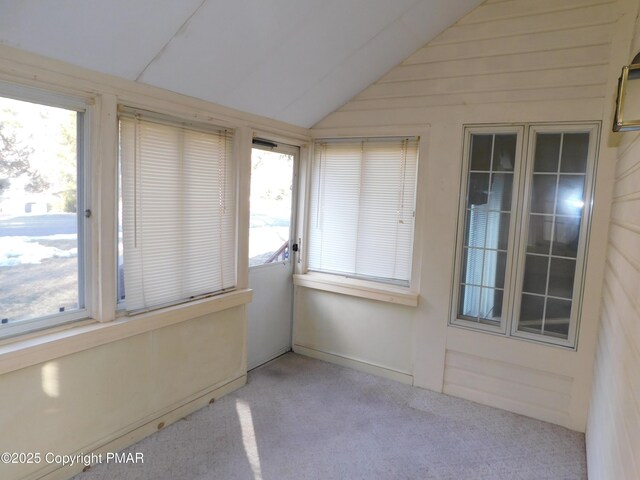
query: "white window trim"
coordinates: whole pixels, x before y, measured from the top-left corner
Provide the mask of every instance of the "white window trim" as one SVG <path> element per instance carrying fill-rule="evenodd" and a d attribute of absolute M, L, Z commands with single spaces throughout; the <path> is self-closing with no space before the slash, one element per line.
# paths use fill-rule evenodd
<path fill-rule="evenodd" d="M 334 274 L 330 274 L 317 272 L 309 272 L 306 274 L 298 274 L 294 275 L 294 285 L 308 288 L 353 296 L 414 307 L 418 306 L 418 293 L 410 291 L 407 287 L 398 286 L 360 279 L 351 278 Z"/>
<path fill-rule="evenodd" d="M 408 306 L 417 307 L 419 300 L 421 269 L 422 231 L 424 227 L 421 213 L 424 208 L 426 193 L 417 186 L 425 183 L 425 164 L 428 156 L 429 138 L 429 126 L 419 129 L 412 128 L 405 131 L 400 131 L 394 128 L 355 130 L 349 135 L 333 135 L 313 138 L 308 149 L 301 150 L 298 185 L 298 241 L 300 250 L 297 254 L 294 278 L 295 286 Z M 411 275 L 408 287 L 365 279 L 349 277 L 344 275 L 310 271 L 308 267 L 308 251 L 307 244 L 310 201 L 308 197 L 311 189 L 311 164 L 313 160 L 315 143 L 327 138 L 338 139 L 401 137 L 412 136 L 419 137 L 416 183 L 415 215 Z"/>
<path fill-rule="evenodd" d="M 33 87 L 7 83 L 0 81 L 0 96 L 41 105 L 65 109 L 82 113 L 82 124 L 77 126 L 82 133 L 81 137 L 76 140 L 82 143 L 82 157 L 78 159 L 77 198 L 83 200 L 76 217 L 81 218 L 78 234 L 78 290 L 84 306 L 75 310 L 38 317 L 17 322 L 13 324 L 4 324 L 0 329 L 0 341 L 37 331 L 51 328 L 91 318 L 93 310 L 93 264 L 94 238 L 92 234 L 94 222 L 92 216 L 86 219 L 85 211 L 92 211 L 92 168 L 91 155 L 93 115 L 92 101 L 83 97 L 62 94 Z"/>
<path fill-rule="evenodd" d="M 455 264 L 453 275 L 449 325 L 482 332 L 568 349 L 577 350 L 586 274 L 586 262 L 590 234 L 594 192 L 598 158 L 600 121 L 589 122 L 568 122 L 480 125 L 464 125 L 464 142 L 459 201 L 459 213 L 457 230 Z M 519 331 L 515 316 L 520 307 L 528 227 L 527 223 L 529 207 L 530 178 L 533 167 L 533 144 L 536 132 L 584 132 L 589 130 L 590 136 L 585 186 L 585 205 L 582 216 L 583 233 L 578 248 L 575 279 L 572 300 L 573 304 L 568 338 L 564 339 Z M 474 133 L 506 133 L 519 131 L 520 131 L 516 152 L 516 169 L 514 169 L 514 188 L 512 196 L 512 212 L 509 229 L 514 233 L 509 240 L 505 279 L 505 294 L 503 300 L 503 316 L 499 327 L 475 322 L 458 317 L 459 285 L 465 229 L 465 218 L 466 200 L 462 193 L 467 191 L 470 137 Z M 519 168 L 525 168 L 524 175 Z"/>

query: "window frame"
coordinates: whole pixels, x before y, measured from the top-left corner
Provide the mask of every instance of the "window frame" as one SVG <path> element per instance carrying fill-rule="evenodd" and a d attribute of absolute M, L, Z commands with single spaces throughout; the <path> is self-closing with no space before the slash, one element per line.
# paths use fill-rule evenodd
<path fill-rule="evenodd" d="M 88 99 L 33 87 L 7 83 L 0 80 L 0 96 L 30 103 L 77 112 L 76 140 L 77 144 L 76 188 L 77 208 L 76 217 L 78 237 L 77 241 L 78 255 L 78 294 L 79 308 L 73 311 L 56 313 L 19 321 L 14 324 L 5 324 L 0 329 L 0 342 L 11 340 L 15 337 L 37 333 L 42 330 L 49 329 L 83 321 L 91 318 L 93 313 L 93 254 L 94 250 L 93 225 L 91 221 L 92 189 L 92 127 L 94 115 L 92 102 Z"/>
<path fill-rule="evenodd" d="M 449 321 L 449 325 L 548 345 L 577 349 L 586 273 L 586 267 L 595 189 L 595 176 L 597 168 L 601 121 L 570 122 L 464 125 L 462 169 L 460 183 L 458 220 L 456 231 L 456 247 Z M 567 339 L 560 338 L 518 330 L 529 226 L 529 218 L 535 154 L 536 133 L 578 133 L 589 133 L 589 141 L 584 191 L 584 207 L 582 211 L 572 298 L 571 314 Z M 512 196 L 512 204 L 506 262 L 502 317 L 499 326 L 489 325 L 463 318 L 458 314 L 466 223 L 465 219 L 468 190 L 471 138 L 472 134 L 514 133 L 518 134 Z"/>
<path fill-rule="evenodd" d="M 421 152 L 425 150 L 425 135 L 421 133 L 411 133 L 385 132 L 385 134 L 375 135 L 332 136 L 313 138 L 309 152 L 306 183 L 304 230 L 304 250 L 302 254 L 303 269 L 301 274 L 294 275 L 294 284 L 316 289 L 408 305 L 417 306 L 417 290 L 419 286 L 419 268 L 417 261 L 418 234 L 420 226 L 418 211 L 419 197 L 418 186 L 421 174 Z M 375 141 L 396 140 L 402 138 L 415 138 L 417 151 L 415 178 L 413 184 L 414 193 L 413 216 L 414 220 L 411 238 L 411 246 L 410 273 L 406 284 L 394 280 L 361 275 L 310 269 L 309 264 L 310 212 L 315 159 L 317 145 L 323 142 L 346 143 L 369 140 Z"/>
<path fill-rule="evenodd" d="M 460 281 L 463 265 L 466 218 L 470 161 L 471 135 L 476 134 L 517 134 L 511 203 L 511 210 L 509 226 L 509 235 L 507 247 L 507 260 L 505 268 L 505 276 L 502 312 L 508 312 L 511 304 L 513 266 L 516 241 L 516 229 L 519 220 L 518 201 L 518 194 L 521 176 L 523 148 L 524 127 L 520 125 L 501 125 L 491 126 L 465 126 L 462 173 L 460 181 L 460 187 L 454 275 L 454 293 L 452 303 L 452 315 L 450 324 L 460 326 L 468 327 L 478 330 L 506 335 L 507 331 L 507 324 L 504 313 L 499 325 L 478 322 L 458 316 L 458 308 L 461 282 Z"/>
<path fill-rule="evenodd" d="M 577 348 L 577 340 L 582 309 L 588 247 L 593 206 L 593 201 L 599 142 L 600 123 L 593 122 L 588 123 L 556 124 L 532 124 L 527 127 L 527 149 L 529 153 L 526 168 L 525 184 L 521 191 L 521 205 L 522 217 L 518 226 L 519 238 L 518 250 L 519 256 L 516 267 L 516 295 L 513 302 L 511 317 L 510 336 L 529 340 L 542 341 L 549 344 L 573 348 Z M 584 205 L 581 216 L 581 225 L 576 258 L 576 263 L 573 290 L 571 299 L 572 303 L 571 314 L 567 339 L 557 338 L 518 330 L 519 314 L 521 303 L 529 225 L 528 219 L 530 211 L 533 171 L 535 156 L 535 142 L 537 133 L 588 133 L 589 137 L 584 190 Z"/>

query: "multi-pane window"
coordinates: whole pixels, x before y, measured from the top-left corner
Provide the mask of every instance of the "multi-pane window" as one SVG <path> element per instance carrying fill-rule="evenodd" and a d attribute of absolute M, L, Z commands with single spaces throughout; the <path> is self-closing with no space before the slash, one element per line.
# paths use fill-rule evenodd
<path fill-rule="evenodd" d="M 535 144 L 533 156 L 533 166 L 530 183 L 527 238 L 517 331 L 533 333 L 568 340 L 578 261 L 578 250 L 585 206 L 590 136 L 589 132 L 535 132 Z"/>
<path fill-rule="evenodd" d="M 84 197 L 88 194 L 84 180 L 84 137 L 86 117 L 86 108 L 82 103 L 50 95 L 51 105 L 4 97 L 0 98 L 0 338 L 69 321 L 87 316 L 85 301 L 85 206 Z M 22 98 L 29 98 L 30 91 L 20 90 Z M 37 91 L 37 98 L 48 99 L 48 95 Z"/>
<path fill-rule="evenodd" d="M 461 276 L 459 314 L 461 318 L 480 323 L 500 326 L 503 313 L 503 306 L 510 226 L 512 217 L 512 196 L 516 163 L 519 158 L 518 149 L 518 134 L 514 132 L 478 134 L 470 135 L 470 159 L 465 209 L 465 234 L 463 246 L 463 268 Z"/>
<path fill-rule="evenodd" d="M 409 285 L 411 274 L 418 147 L 418 138 L 379 138 L 373 139 L 324 140 L 316 142 L 312 173 L 309 215 L 309 240 L 308 265 L 310 270 L 339 274 L 405 285 Z"/>
<path fill-rule="evenodd" d="M 123 257 L 119 263 L 119 297 L 128 311 L 146 310 L 181 302 L 234 288 L 236 284 L 236 211 L 235 176 L 232 159 L 232 136 L 229 132 L 204 125 L 187 124 L 144 112 L 124 110 L 120 118 L 120 144 L 122 220 L 122 245 Z"/>
<path fill-rule="evenodd" d="M 555 126 L 478 127 L 467 129 L 465 139 L 465 180 L 461 207 L 455 312 L 452 323 L 574 347 L 579 313 L 587 228 L 590 211 L 591 173 L 594 167 L 597 125 L 563 125 Z"/>

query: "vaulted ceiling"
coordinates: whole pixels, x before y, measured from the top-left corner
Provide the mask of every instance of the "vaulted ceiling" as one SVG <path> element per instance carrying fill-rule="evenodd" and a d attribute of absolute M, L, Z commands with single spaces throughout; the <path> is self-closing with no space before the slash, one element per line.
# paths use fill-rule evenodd
<path fill-rule="evenodd" d="M 481 2 L 477 0 L 23 0 L 0 0 L 0 43 L 102 72 L 156 86 L 244 111 L 309 127 L 339 107 Z"/>

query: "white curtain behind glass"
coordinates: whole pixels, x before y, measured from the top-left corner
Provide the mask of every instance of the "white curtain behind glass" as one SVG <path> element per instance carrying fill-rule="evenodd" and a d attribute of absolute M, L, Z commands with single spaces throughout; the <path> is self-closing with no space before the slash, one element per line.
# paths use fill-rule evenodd
<path fill-rule="evenodd" d="M 493 175 L 489 193 L 485 204 L 472 204 L 468 213 L 469 218 L 468 244 L 469 248 L 467 256 L 466 272 L 464 283 L 469 284 L 477 284 L 479 278 L 483 286 L 492 287 L 496 286 L 497 262 L 498 258 L 496 250 L 498 249 L 501 217 L 499 213 L 505 188 L 505 177 L 501 175 Z M 463 311 L 465 315 L 482 318 L 491 318 L 495 308 L 495 291 L 491 288 L 469 288 L 464 290 Z M 490 211 L 495 212 L 489 215 Z"/>

